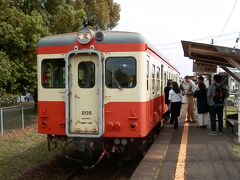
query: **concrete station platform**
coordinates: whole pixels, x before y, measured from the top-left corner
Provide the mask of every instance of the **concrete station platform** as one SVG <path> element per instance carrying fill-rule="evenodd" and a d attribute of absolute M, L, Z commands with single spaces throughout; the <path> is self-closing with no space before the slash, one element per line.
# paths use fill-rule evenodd
<path fill-rule="evenodd" d="M 180 125 L 179 129 L 173 129 L 172 125 L 165 125 L 157 138 L 133 174 L 130 180 L 153 180 L 164 180 L 179 179 L 198 180 L 202 179 L 211 180 L 240 180 L 240 153 L 238 156 L 234 151 L 235 147 L 239 149 L 239 145 L 236 145 L 231 133 L 228 129 L 224 129 L 223 135 L 211 136 L 207 135 L 210 130 L 210 126 L 206 129 L 197 128 L 196 124 L 189 124 L 184 122 L 186 115 L 186 106 L 183 103 L 179 126 Z"/>

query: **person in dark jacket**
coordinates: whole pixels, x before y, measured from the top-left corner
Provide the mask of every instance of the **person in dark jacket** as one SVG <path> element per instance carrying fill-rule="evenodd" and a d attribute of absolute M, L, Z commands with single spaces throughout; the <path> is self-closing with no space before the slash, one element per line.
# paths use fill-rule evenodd
<path fill-rule="evenodd" d="M 173 81 L 169 80 L 167 81 L 167 85 L 164 89 L 165 100 L 165 104 L 168 106 L 168 110 L 166 111 L 164 115 L 165 119 L 169 119 L 170 117 L 170 107 L 169 106 L 170 102 L 168 98 L 169 96 L 169 92 L 172 88 L 172 82 Z"/>
<path fill-rule="evenodd" d="M 198 127 L 202 128 L 206 128 L 207 126 L 208 118 L 208 114 L 209 108 L 207 98 L 207 90 L 205 84 L 202 82 L 198 82 L 198 89 L 193 93 L 193 97 L 196 98 L 197 98 L 197 103 L 198 119 Z"/>

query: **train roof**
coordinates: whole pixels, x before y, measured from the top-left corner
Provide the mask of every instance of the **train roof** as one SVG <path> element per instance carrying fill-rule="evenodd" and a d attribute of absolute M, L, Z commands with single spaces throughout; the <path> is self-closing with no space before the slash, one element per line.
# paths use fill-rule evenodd
<path fill-rule="evenodd" d="M 141 34 L 133 32 L 112 31 L 111 31 L 102 31 L 104 34 L 105 35 L 103 40 L 101 41 L 96 41 L 97 44 L 147 44 L 146 40 L 145 40 Z M 73 32 L 75 33 L 72 33 L 56 35 L 51 36 L 40 39 L 39 43 L 38 44 L 39 47 L 44 46 L 62 46 L 74 44 L 77 40 L 77 32 Z"/>
<path fill-rule="evenodd" d="M 107 45 L 132 45 L 130 44 L 139 45 L 144 45 L 144 50 L 147 47 L 166 62 L 168 64 L 172 67 L 179 73 L 176 68 L 172 65 L 168 59 L 166 58 L 144 38 L 141 34 L 136 32 L 116 31 L 102 31 L 104 35 L 104 39 L 100 41 L 94 40 L 93 44 L 96 46 Z M 68 48 L 68 50 L 73 49 L 73 47 L 77 44 L 78 44 L 77 36 L 77 32 L 73 32 L 75 33 L 71 33 L 56 35 L 54 35 L 42 38 L 40 40 L 38 43 L 38 54 L 41 54 L 39 50 L 39 49 L 46 48 L 56 47 L 59 51 L 63 48 L 57 48 L 60 47 L 71 47 L 70 49 Z M 58 52 L 61 53 L 65 53 L 63 52 Z"/>

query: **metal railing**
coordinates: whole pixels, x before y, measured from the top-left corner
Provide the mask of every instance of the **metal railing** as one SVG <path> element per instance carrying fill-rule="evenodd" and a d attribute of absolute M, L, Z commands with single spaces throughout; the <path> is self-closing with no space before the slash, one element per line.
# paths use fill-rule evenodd
<path fill-rule="evenodd" d="M 10 130 L 24 128 L 35 123 L 36 123 L 37 117 L 37 109 L 35 104 L 31 104 L 27 105 L 15 106 L 8 107 L 4 107 L 0 108 L 0 129 L 1 135 Z"/>

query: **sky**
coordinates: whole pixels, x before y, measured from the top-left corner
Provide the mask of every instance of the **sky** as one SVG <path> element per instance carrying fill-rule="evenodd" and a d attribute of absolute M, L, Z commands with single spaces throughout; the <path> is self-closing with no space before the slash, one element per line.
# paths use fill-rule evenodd
<path fill-rule="evenodd" d="M 183 55 L 183 48 L 182 50 L 181 40 L 211 44 L 211 39 L 214 39 L 214 44 L 222 46 L 231 47 L 236 46 L 236 38 L 240 36 L 240 0 L 113 0 L 121 5 L 120 20 L 117 26 L 112 30 L 122 31 L 139 32 L 173 64 L 179 71 L 182 77 L 193 74 L 192 69 L 192 63 L 193 61 Z M 240 43 L 238 43 L 238 48 L 240 48 Z"/>

